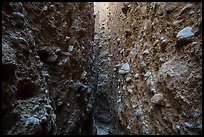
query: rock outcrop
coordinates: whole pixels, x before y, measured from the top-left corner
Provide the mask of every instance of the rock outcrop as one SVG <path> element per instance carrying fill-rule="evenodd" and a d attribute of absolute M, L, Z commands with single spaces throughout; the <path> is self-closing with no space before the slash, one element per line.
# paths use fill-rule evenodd
<path fill-rule="evenodd" d="M 2 91 L 2 110 L 3 114 L 2 125 L 3 134 L 21 135 L 38 135 L 43 134 L 47 135 L 87 134 L 92 134 L 92 100 L 91 96 L 92 88 L 92 64 L 93 66 L 92 53 L 94 30 L 93 3 L 82 2 L 84 3 L 62 3 L 44 2 L 40 3 L 32 2 L 4 2 L 2 6 L 2 64 L 3 68 Z M 80 82 L 80 86 L 75 86 Z"/>

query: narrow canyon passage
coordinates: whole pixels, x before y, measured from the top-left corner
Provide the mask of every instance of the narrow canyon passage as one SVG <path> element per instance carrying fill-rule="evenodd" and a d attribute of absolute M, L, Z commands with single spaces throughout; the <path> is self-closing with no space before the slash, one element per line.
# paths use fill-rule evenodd
<path fill-rule="evenodd" d="M 110 30 L 108 27 L 108 16 L 109 12 L 108 8 L 109 4 L 108 2 L 95 2 L 94 5 L 94 13 L 96 17 L 95 20 L 95 38 L 94 36 L 95 46 L 94 53 L 96 62 L 95 66 L 96 68 L 95 70 L 97 74 L 97 84 L 96 93 L 94 93 L 94 102 L 93 107 L 94 111 L 94 134 L 101 135 L 116 134 L 116 118 L 117 114 L 116 107 L 117 109 L 116 98 L 116 92 L 114 88 L 113 72 L 114 66 L 112 56 L 111 56 L 113 52 L 110 45 L 109 40 L 111 40 L 110 34 Z"/>
<path fill-rule="evenodd" d="M 2 130 L 4 135 L 170 135 L 202 135 L 202 2 L 81 2 L 28 2 L 24 3 L 18 2 L 3 2 L 2 7 L 2 66 L 3 70 L 2 79 Z"/>

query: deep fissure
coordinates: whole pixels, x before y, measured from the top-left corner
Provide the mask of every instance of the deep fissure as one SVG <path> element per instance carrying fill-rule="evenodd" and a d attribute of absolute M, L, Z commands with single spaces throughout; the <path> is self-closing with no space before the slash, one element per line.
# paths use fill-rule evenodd
<path fill-rule="evenodd" d="M 196 2 L 108 2 L 34 2 L 27 3 L 15 2 L 3 2 L 2 7 L 2 64 L 3 68 L 2 91 L 2 126 L 3 134 L 10 135 L 90 135 L 158 135 L 170 134 L 193 135 L 202 134 L 202 33 L 202 3 Z"/>

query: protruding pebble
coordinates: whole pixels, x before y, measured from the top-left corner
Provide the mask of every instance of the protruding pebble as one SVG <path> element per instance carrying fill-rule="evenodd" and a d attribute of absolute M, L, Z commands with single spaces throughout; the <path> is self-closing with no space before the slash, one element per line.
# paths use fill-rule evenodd
<path fill-rule="evenodd" d="M 135 79 L 139 78 L 139 74 L 137 73 L 134 75 L 134 78 L 137 78 Z"/>
<path fill-rule="evenodd" d="M 73 52 L 74 50 L 74 46 L 73 45 L 69 45 L 68 50 L 70 51 L 68 52 Z"/>
<path fill-rule="evenodd" d="M 125 81 L 128 82 L 130 82 L 132 79 L 132 77 L 126 77 Z"/>
<path fill-rule="evenodd" d="M 14 12 L 11 14 L 15 17 L 23 19 L 24 17 L 24 15 L 22 13 L 18 12 Z"/>
<path fill-rule="evenodd" d="M 140 64 L 140 68 L 143 69 L 147 66 L 145 62 L 143 60 Z"/>
<path fill-rule="evenodd" d="M 186 45 L 189 44 L 190 40 L 191 37 L 195 35 L 194 32 L 193 32 L 191 27 L 186 27 L 180 31 L 177 35 L 176 38 L 177 36 L 177 41 L 176 46 Z"/>
<path fill-rule="evenodd" d="M 149 50 L 147 49 L 145 50 L 144 50 L 142 54 L 149 54 Z"/>
<path fill-rule="evenodd" d="M 26 122 L 26 126 L 29 126 L 27 125 L 31 124 L 35 125 L 40 123 L 40 120 L 37 118 L 32 116 L 32 117 L 27 118 Z"/>
<path fill-rule="evenodd" d="M 164 98 L 162 93 L 158 93 L 156 94 L 151 98 L 151 102 L 155 104 L 160 104 Z"/>
<path fill-rule="evenodd" d="M 126 64 L 123 64 L 121 68 L 119 69 L 118 73 L 124 75 L 122 74 L 126 74 L 129 73 L 130 69 L 130 67 L 128 63 L 124 63 Z"/>
<path fill-rule="evenodd" d="M 144 76 L 144 77 L 148 77 L 151 76 L 151 72 L 149 71 L 147 71 Z"/>
<path fill-rule="evenodd" d="M 168 42 L 168 40 L 167 39 L 163 39 L 161 42 L 161 46 L 163 49 L 167 46 Z"/>
<path fill-rule="evenodd" d="M 184 123 L 186 127 L 191 128 L 192 126 L 192 124 L 188 122 L 186 122 Z"/>
<path fill-rule="evenodd" d="M 135 110 L 135 115 L 138 116 L 142 116 L 143 114 L 142 108 L 138 106 Z"/>
<path fill-rule="evenodd" d="M 45 12 L 48 8 L 46 4 L 43 8 L 43 9 Z"/>
<path fill-rule="evenodd" d="M 47 62 L 49 63 L 53 63 L 57 60 L 58 56 L 55 54 L 53 54 L 47 57 Z"/>
<path fill-rule="evenodd" d="M 128 88 L 127 90 L 131 95 L 133 92 L 134 91 L 130 88 Z"/>
<path fill-rule="evenodd" d="M 192 31 L 192 27 L 188 27 L 190 26 L 186 27 L 179 32 L 176 37 L 181 39 L 184 38 L 188 38 L 194 36 L 194 32 Z"/>

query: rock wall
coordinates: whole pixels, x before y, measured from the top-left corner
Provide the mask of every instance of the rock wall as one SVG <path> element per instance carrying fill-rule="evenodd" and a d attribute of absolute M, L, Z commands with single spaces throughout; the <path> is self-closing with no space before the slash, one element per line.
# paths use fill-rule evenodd
<path fill-rule="evenodd" d="M 93 76 L 92 67 L 93 60 L 92 57 L 92 51 L 94 32 L 93 3 L 84 2 L 78 3 L 63 3 L 43 2 L 39 3 L 33 2 L 4 2 L 2 5 L 2 64 L 3 68 L 2 85 L 2 111 L 3 115 L 2 122 L 2 126 L 3 134 L 14 134 L 12 135 L 23 134 L 33 135 L 40 134 L 91 134 L 92 130 L 92 74 Z"/>
<path fill-rule="evenodd" d="M 109 45 L 111 45 L 115 52 L 110 53 L 113 57 L 115 64 L 115 73 L 113 74 L 118 80 L 117 96 L 118 108 L 118 134 L 174 134 L 202 134 L 202 45 L 202 4 L 198 2 L 148 2 L 149 3 L 141 2 L 122 2 L 120 3 L 110 3 L 109 8 L 109 19 L 108 26 L 110 29 L 110 40 Z"/>
<path fill-rule="evenodd" d="M 81 2 L 63 3 L 43 2 L 39 3 L 33 2 L 3 2 L 2 7 L 2 65 L 3 69 L 2 82 L 2 126 L 3 134 L 10 135 L 51 135 L 94 134 L 99 135 L 118 134 L 141 135 L 174 134 L 193 135 L 202 134 L 202 27 L 202 3 L 196 2 L 111 2 L 103 3 Z"/>

